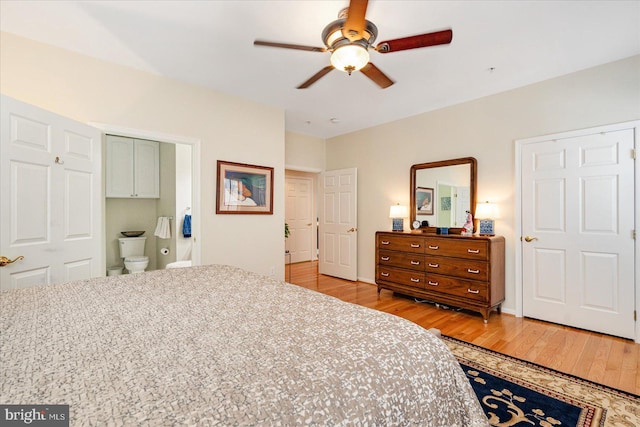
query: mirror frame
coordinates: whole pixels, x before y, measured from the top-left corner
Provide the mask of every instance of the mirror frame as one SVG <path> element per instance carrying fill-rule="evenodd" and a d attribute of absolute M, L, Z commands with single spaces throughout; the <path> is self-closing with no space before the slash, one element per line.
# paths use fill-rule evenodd
<path fill-rule="evenodd" d="M 473 157 L 461 158 L 432 162 L 416 164 L 412 165 L 410 171 L 410 226 L 413 231 L 432 233 L 436 232 L 436 226 L 421 227 L 418 229 L 414 229 L 412 224 L 416 217 L 416 172 L 420 170 L 442 167 L 468 164 L 470 167 L 470 204 L 472 217 L 474 218 L 474 232 L 476 231 L 475 222 L 475 211 L 477 200 L 477 160 Z M 449 234 L 460 234 L 464 228 L 449 228 Z"/>

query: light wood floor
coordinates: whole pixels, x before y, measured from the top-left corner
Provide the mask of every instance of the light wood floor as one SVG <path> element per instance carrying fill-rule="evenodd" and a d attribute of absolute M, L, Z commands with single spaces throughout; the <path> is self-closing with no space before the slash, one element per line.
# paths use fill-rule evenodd
<path fill-rule="evenodd" d="M 640 394 L 640 345 L 628 340 L 530 319 L 518 318 L 512 315 L 492 313 L 487 324 L 483 323 L 481 314 L 438 308 L 431 304 L 418 303 L 412 298 L 395 295 L 390 291 L 383 290 L 378 298 L 376 285 L 360 282 L 352 282 L 318 274 L 317 262 L 306 262 L 291 265 L 291 278 L 289 278 L 289 265 L 285 266 L 286 280 L 291 283 L 337 297 L 342 300 L 393 314 L 410 320 L 426 328 L 436 327 L 446 335 L 525 360 L 625 391 Z"/>

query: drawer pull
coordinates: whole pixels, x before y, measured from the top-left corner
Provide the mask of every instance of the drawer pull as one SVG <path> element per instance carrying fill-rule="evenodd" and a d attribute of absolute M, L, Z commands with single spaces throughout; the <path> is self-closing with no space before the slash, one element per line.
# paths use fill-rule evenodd
<path fill-rule="evenodd" d="M 389 261 L 390 259 L 390 257 L 388 256 L 382 256 L 381 259 L 383 261 Z"/>
<path fill-rule="evenodd" d="M 413 265 L 420 265 L 420 261 L 416 261 L 412 260 L 409 262 Z"/>
<path fill-rule="evenodd" d="M 480 250 L 478 249 L 475 250 L 471 249 L 467 249 L 468 254 L 469 253 L 476 254 L 480 253 Z"/>
<path fill-rule="evenodd" d="M 383 272 L 379 273 L 381 274 L 381 276 L 385 277 L 389 277 L 389 273 Z"/>
<path fill-rule="evenodd" d="M 475 294 L 479 294 L 479 292 L 481 291 L 477 290 L 468 289 L 467 292 L 470 293 Z"/>
<path fill-rule="evenodd" d="M 479 274 L 480 272 L 480 270 L 467 269 L 467 272 L 470 273 L 475 274 Z"/>
<path fill-rule="evenodd" d="M 439 284 L 439 282 L 428 281 L 428 284 L 431 286 L 438 286 Z"/>
<path fill-rule="evenodd" d="M 381 244 L 384 245 L 389 245 L 390 243 L 390 241 L 381 241 Z"/>
<path fill-rule="evenodd" d="M 438 250 L 439 248 L 439 246 L 435 246 L 429 245 L 428 248 L 434 250 Z"/>
<path fill-rule="evenodd" d="M 410 247 L 413 248 L 420 248 L 420 244 L 412 244 L 414 243 L 410 244 Z"/>
<path fill-rule="evenodd" d="M 419 283 L 420 281 L 420 279 L 410 278 L 411 281 L 415 283 Z"/>
<path fill-rule="evenodd" d="M 428 266 L 432 268 L 438 268 L 439 266 L 439 264 L 435 264 L 429 263 Z"/>

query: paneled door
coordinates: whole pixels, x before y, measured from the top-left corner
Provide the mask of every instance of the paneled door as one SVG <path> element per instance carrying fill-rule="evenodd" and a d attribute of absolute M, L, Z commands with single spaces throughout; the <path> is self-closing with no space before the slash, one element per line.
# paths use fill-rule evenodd
<path fill-rule="evenodd" d="M 634 129 L 629 128 L 605 131 L 601 129 L 557 135 L 523 144 L 521 152 L 522 192 L 522 251 L 523 315 L 530 317 L 627 338 L 634 338 L 634 291 L 635 287 L 634 246 Z"/>
<path fill-rule="evenodd" d="M 295 263 L 298 262 L 309 261 L 315 256 L 312 252 L 313 246 L 313 230 L 316 228 L 312 225 L 316 221 L 315 215 L 312 211 L 314 191 L 313 190 L 313 179 L 306 177 L 285 177 L 286 196 L 285 207 L 285 220 L 289 227 L 290 235 L 285 242 L 285 249 L 291 253 L 291 262 Z"/>
<path fill-rule="evenodd" d="M 2 95 L 1 99 L 0 192 L 0 255 L 15 261 L 0 268 L 0 289 L 10 289 L 56 283 L 104 275 L 104 262 L 102 252 L 101 132 L 94 128 Z"/>
<path fill-rule="evenodd" d="M 321 174 L 321 179 L 319 203 L 319 273 L 354 281 L 357 279 L 357 168 L 327 171 Z"/>

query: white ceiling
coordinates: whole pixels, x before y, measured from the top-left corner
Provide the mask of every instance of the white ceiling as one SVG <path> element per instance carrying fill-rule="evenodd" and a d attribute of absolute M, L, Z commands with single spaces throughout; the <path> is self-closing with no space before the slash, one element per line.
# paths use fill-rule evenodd
<path fill-rule="evenodd" d="M 286 110 L 286 130 L 327 138 L 529 84 L 634 55 L 640 54 L 640 1 L 422 1 L 370 0 L 366 18 L 378 26 L 378 42 L 448 28 L 453 28 L 453 42 L 449 45 L 384 54 L 371 51 L 371 61 L 395 81 L 395 86 L 382 90 L 358 71 L 351 76 L 334 70 L 308 89 L 294 89 L 330 62 L 329 54 L 252 46 L 255 39 L 323 47 L 320 32 L 347 5 L 349 0 L 317 1 L 221 1 L 0 1 L 0 29 L 95 57 L 247 98 Z"/>

